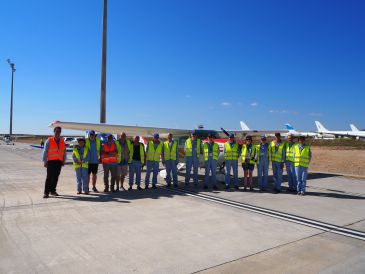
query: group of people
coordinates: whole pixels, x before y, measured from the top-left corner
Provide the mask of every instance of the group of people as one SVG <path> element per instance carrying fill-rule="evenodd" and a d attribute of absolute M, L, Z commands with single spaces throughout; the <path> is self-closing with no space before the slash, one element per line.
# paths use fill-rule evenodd
<path fill-rule="evenodd" d="M 144 144 L 140 142 L 139 136 L 135 136 L 131 142 L 123 131 L 118 140 L 114 140 L 113 135 L 109 134 L 106 143 L 102 143 L 92 129 L 87 138 L 78 138 L 78 144 L 73 149 L 72 155 L 77 184 L 77 194 L 89 194 L 89 183 L 91 178 L 92 192 L 97 192 L 96 183 L 99 163 L 101 163 L 104 171 L 104 192 L 116 192 L 124 188 L 125 178 L 129 171 L 129 191 L 136 184 L 138 190 L 142 190 L 141 183 L 141 174 L 143 166 L 146 166 L 145 189 L 149 188 L 152 172 L 152 188 L 156 189 L 160 160 L 166 168 L 166 179 L 167 187 L 178 187 L 177 171 L 177 165 L 179 161 L 178 142 L 173 139 L 173 135 L 169 133 L 166 141 L 160 141 L 158 132 L 153 134 L 153 139 L 147 143 L 146 150 Z M 223 153 L 226 171 L 225 178 L 226 189 L 230 189 L 231 179 L 230 173 L 233 169 L 234 189 L 239 190 L 238 171 L 238 161 L 240 157 L 244 174 L 243 181 L 245 190 L 249 187 L 253 191 L 252 178 L 255 165 L 257 165 L 259 187 L 261 191 L 267 191 L 269 162 L 272 162 L 274 185 L 274 192 L 279 193 L 281 189 L 283 169 L 285 164 L 287 170 L 289 185 L 289 191 L 294 191 L 301 195 L 305 194 L 307 172 L 311 156 L 310 146 L 306 145 L 304 137 L 299 137 L 299 143 L 295 144 L 292 136 L 288 136 L 286 144 L 281 139 L 281 135 L 277 133 L 274 140 L 269 145 L 266 136 L 261 136 L 261 143 L 253 146 L 251 136 L 247 136 L 245 142 L 242 146 L 237 143 L 234 134 L 230 134 L 229 139 L 224 145 Z M 198 183 L 199 156 L 203 156 L 205 163 L 205 170 L 204 189 L 208 189 L 210 183 L 213 189 L 217 191 L 216 174 L 217 164 L 220 152 L 219 145 L 214 140 L 213 135 L 208 135 L 207 141 L 203 143 L 197 136 L 196 132 L 192 131 L 191 135 L 186 141 L 184 147 L 186 164 L 185 187 L 190 185 L 191 170 L 193 169 L 193 182 L 196 187 Z M 44 199 L 51 195 L 58 196 L 56 189 L 59 175 L 66 158 L 66 146 L 64 140 L 60 137 L 61 127 L 55 127 L 53 136 L 47 139 L 44 145 L 43 156 L 44 165 L 47 169 L 47 175 L 44 192 Z"/>

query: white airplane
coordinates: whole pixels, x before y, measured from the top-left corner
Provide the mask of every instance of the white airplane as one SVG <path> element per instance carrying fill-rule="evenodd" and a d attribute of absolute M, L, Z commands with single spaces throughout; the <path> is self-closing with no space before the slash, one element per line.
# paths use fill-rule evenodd
<path fill-rule="evenodd" d="M 357 132 L 357 131 L 364 132 L 364 130 L 359 130 L 354 124 L 350 124 L 350 127 L 352 131 Z"/>
<path fill-rule="evenodd" d="M 360 131 L 355 127 L 356 128 L 350 127 L 353 129 L 350 131 L 331 131 L 325 128 L 319 121 L 315 121 L 318 131 L 317 132 L 321 134 L 331 134 L 337 137 L 350 137 L 359 139 L 360 138 L 365 138 L 365 131 Z M 354 130 L 355 129 L 357 130 Z"/>
<path fill-rule="evenodd" d="M 249 128 L 245 122 L 241 121 L 240 120 L 240 124 L 242 132 L 246 134 L 247 135 L 252 135 L 250 136 L 257 135 L 262 135 L 264 134 L 268 136 L 269 137 L 273 137 L 275 133 L 280 133 L 285 136 L 286 132 L 287 131 L 279 130 L 254 130 Z"/>
<path fill-rule="evenodd" d="M 289 134 L 295 137 L 303 136 L 306 137 L 312 137 L 314 138 L 319 137 L 319 134 L 314 132 L 302 132 L 296 131 L 292 125 L 288 123 L 284 125 L 286 126 L 285 127 L 288 131 L 289 132 L 285 135 L 289 135 Z"/>

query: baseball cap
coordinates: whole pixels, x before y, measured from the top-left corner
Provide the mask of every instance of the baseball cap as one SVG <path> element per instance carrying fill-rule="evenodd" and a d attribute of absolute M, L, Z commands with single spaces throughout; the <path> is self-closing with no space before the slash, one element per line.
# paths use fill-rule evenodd
<path fill-rule="evenodd" d="M 234 133 L 231 133 L 229 136 L 229 138 L 234 138 L 235 137 Z"/>
<path fill-rule="evenodd" d="M 153 138 L 159 138 L 159 134 L 158 133 L 154 133 L 153 136 Z"/>
<path fill-rule="evenodd" d="M 196 131 L 197 130 L 193 130 L 191 133 L 192 135 L 196 135 L 197 134 Z"/>
<path fill-rule="evenodd" d="M 95 135 L 95 131 L 93 130 L 92 129 L 89 133 L 89 135 Z"/>
<path fill-rule="evenodd" d="M 266 139 L 267 138 L 266 135 L 261 135 L 261 139 Z"/>

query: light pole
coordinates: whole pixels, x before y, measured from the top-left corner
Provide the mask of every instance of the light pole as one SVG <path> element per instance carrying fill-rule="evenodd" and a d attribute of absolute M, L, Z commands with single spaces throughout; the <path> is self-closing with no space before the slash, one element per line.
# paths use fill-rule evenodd
<path fill-rule="evenodd" d="M 107 36 L 107 0 L 104 0 L 103 15 L 103 23 L 102 44 L 102 63 L 101 78 L 100 99 L 100 123 L 106 123 L 106 56 Z"/>
<path fill-rule="evenodd" d="M 16 71 L 14 62 L 13 64 L 10 59 L 7 59 L 7 61 L 9 64 L 11 68 L 12 72 L 11 89 L 11 96 L 10 113 L 10 127 L 9 134 L 11 138 L 12 132 L 12 127 L 13 111 L 13 88 L 14 76 L 14 72 Z"/>

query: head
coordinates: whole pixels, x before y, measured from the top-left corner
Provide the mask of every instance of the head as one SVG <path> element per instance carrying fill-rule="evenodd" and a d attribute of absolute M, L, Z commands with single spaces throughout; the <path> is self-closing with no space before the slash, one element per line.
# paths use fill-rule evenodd
<path fill-rule="evenodd" d="M 83 138 L 79 138 L 77 139 L 79 147 L 81 147 L 81 148 L 85 146 L 85 139 Z"/>
<path fill-rule="evenodd" d="M 62 127 L 55 127 L 53 131 L 54 131 L 54 137 L 59 138 L 61 134 L 62 129 L 60 128 Z"/>
<path fill-rule="evenodd" d="M 109 134 L 107 139 L 109 144 L 111 144 L 113 141 L 113 135 L 111 134 Z"/>
<path fill-rule="evenodd" d="M 266 143 L 267 142 L 267 138 L 266 135 L 262 135 L 261 137 L 261 141 L 262 143 Z"/>
<path fill-rule="evenodd" d="M 235 141 L 235 136 L 232 132 L 229 136 L 229 142 L 231 142 L 231 143 Z"/>
<path fill-rule="evenodd" d="M 289 143 L 293 143 L 294 139 L 293 135 L 288 135 L 287 138 L 287 142 Z"/>
<path fill-rule="evenodd" d="M 299 143 L 303 146 L 305 143 L 305 137 L 304 136 L 300 136 L 298 139 Z"/>
<path fill-rule="evenodd" d="M 173 137 L 172 133 L 169 133 L 167 137 L 168 141 L 171 142 L 173 138 Z"/>
<path fill-rule="evenodd" d="M 214 139 L 212 134 L 208 134 L 207 139 L 208 137 L 208 141 L 210 144 L 214 143 Z"/>
<path fill-rule="evenodd" d="M 279 133 L 275 133 L 275 140 L 278 142 L 282 141 L 281 140 L 281 134 Z"/>
<path fill-rule="evenodd" d="M 159 141 L 159 133 L 154 133 L 153 136 L 153 142 L 156 143 Z"/>
<path fill-rule="evenodd" d="M 135 136 L 134 139 L 134 144 L 139 144 L 140 142 L 140 137 L 139 136 Z"/>
<path fill-rule="evenodd" d="M 246 144 L 248 145 L 252 144 L 252 137 L 250 136 L 246 136 L 245 141 L 246 139 Z"/>
<path fill-rule="evenodd" d="M 195 130 L 193 130 L 191 134 L 191 138 L 192 140 L 196 140 L 197 138 L 197 134 Z"/>
<path fill-rule="evenodd" d="M 96 137 L 95 131 L 93 130 L 92 129 L 89 133 L 89 138 L 92 140 L 94 140 Z"/>
<path fill-rule="evenodd" d="M 120 140 L 124 142 L 125 140 L 126 142 L 126 133 L 124 132 L 122 132 L 120 136 Z"/>

